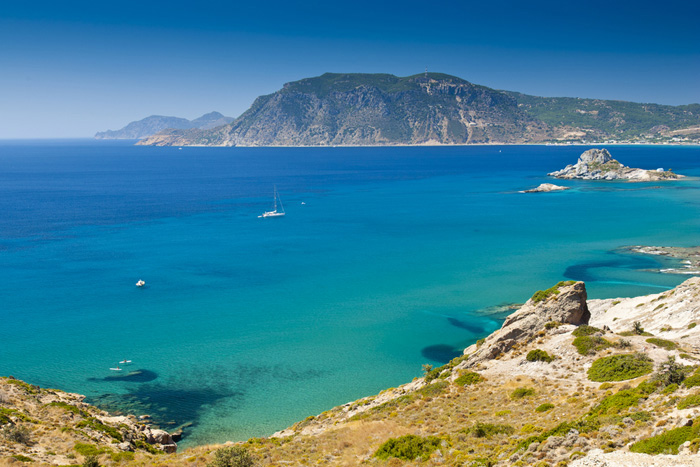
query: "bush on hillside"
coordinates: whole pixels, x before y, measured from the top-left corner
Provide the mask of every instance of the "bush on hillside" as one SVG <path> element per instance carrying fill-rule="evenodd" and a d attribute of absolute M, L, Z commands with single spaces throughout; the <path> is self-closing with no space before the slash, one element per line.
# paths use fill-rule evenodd
<path fill-rule="evenodd" d="M 215 452 L 213 461 L 206 466 L 208 467 L 255 467 L 255 462 L 253 457 L 248 450 L 240 446 L 230 446 L 228 447 L 220 448 Z"/>
<path fill-rule="evenodd" d="M 475 425 L 465 430 L 466 433 L 478 438 L 490 438 L 495 435 L 500 434 L 512 434 L 515 430 L 512 426 L 504 424 L 496 424 L 477 422 Z"/>
<path fill-rule="evenodd" d="M 455 379 L 454 383 L 461 386 L 466 386 L 478 383 L 484 379 L 478 373 L 469 371 L 462 374 L 457 378 Z"/>
<path fill-rule="evenodd" d="M 683 381 L 683 385 L 688 388 L 695 387 L 700 385 L 700 375 L 696 374 L 687 378 Z"/>
<path fill-rule="evenodd" d="M 561 281 L 554 286 L 549 288 L 549 289 L 537 291 L 530 299 L 535 303 L 543 301 L 553 295 L 559 294 L 559 287 L 571 285 L 575 283 L 575 281 Z"/>
<path fill-rule="evenodd" d="M 432 452 L 439 446 L 440 442 L 439 438 L 432 436 L 425 438 L 414 435 L 406 435 L 398 438 L 391 438 L 381 445 L 374 455 L 375 457 L 385 460 L 391 457 L 406 460 L 413 460 L 418 457 L 425 458 L 429 457 Z"/>
<path fill-rule="evenodd" d="M 669 430 L 659 435 L 636 442 L 629 447 L 631 452 L 650 454 L 671 454 L 676 455 L 680 446 L 687 441 L 690 441 L 700 436 L 700 423 L 697 423 L 692 426 L 686 426 Z"/>
<path fill-rule="evenodd" d="M 678 403 L 677 407 L 681 410 L 687 408 L 700 406 L 700 394 L 694 394 L 681 399 Z"/>
<path fill-rule="evenodd" d="M 657 338 L 650 338 L 645 341 L 659 347 L 663 348 L 667 350 L 673 350 L 677 348 L 677 344 L 671 341 L 663 339 Z"/>
<path fill-rule="evenodd" d="M 511 393 L 510 398 L 514 400 L 523 399 L 521 398 L 527 397 L 534 396 L 536 391 L 532 388 L 518 387 L 520 388 L 517 388 Z"/>
<path fill-rule="evenodd" d="M 595 334 L 599 332 L 604 332 L 600 329 L 586 324 L 582 324 L 573 331 L 572 335 L 576 337 L 585 336 L 589 336 Z"/>
<path fill-rule="evenodd" d="M 646 355 L 640 353 L 630 354 L 614 355 L 601 358 L 593 362 L 592 366 L 588 371 L 588 378 L 592 381 L 600 382 L 611 381 L 622 381 L 636 378 L 651 373 L 653 366 L 652 360 Z"/>
<path fill-rule="evenodd" d="M 572 343 L 576 347 L 578 354 L 585 355 L 594 354 L 599 351 L 613 346 L 613 344 L 604 338 L 597 336 L 579 336 L 581 337 L 576 337 Z"/>
<path fill-rule="evenodd" d="M 549 403 L 546 403 L 542 404 L 535 409 L 535 411 L 540 412 L 546 412 L 554 408 L 555 407 L 554 404 Z"/>
<path fill-rule="evenodd" d="M 526 357 L 526 360 L 531 362 L 540 361 L 549 363 L 553 361 L 554 357 L 543 350 L 539 349 L 536 349 L 529 352 Z"/>

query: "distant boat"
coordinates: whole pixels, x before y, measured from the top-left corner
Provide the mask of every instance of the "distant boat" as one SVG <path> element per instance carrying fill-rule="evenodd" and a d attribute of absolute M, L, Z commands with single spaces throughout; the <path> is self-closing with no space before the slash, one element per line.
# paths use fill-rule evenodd
<path fill-rule="evenodd" d="M 131 360 L 123 360 L 118 363 L 120 364 L 128 364 L 132 362 Z"/>
<path fill-rule="evenodd" d="M 145 281 L 141 280 L 138 280 L 136 284 L 137 287 L 143 287 L 145 285 Z"/>
<path fill-rule="evenodd" d="M 273 211 L 264 212 L 260 217 L 278 217 L 285 216 L 284 209 L 281 200 L 277 191 L 276 186 L 274 186 L 273 203 Z M 278 212 L 278 202 L 279 204 L 279 210 Z"/>
<path fill-rule="evenodd" d="M 122 370 L 119 366 L 118 364 L 116 367 L 117 368 L 110 368 L 111 371 L 122 371 Z"/>

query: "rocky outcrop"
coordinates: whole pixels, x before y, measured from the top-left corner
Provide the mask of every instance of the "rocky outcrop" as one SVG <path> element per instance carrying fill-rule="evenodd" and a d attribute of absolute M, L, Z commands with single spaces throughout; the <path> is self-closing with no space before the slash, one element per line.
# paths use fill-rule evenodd
<path fill-rule="evenodd" d="M 570 187 L 561 186 L 548 183 L 542 183 L 538 187 L 528 190 L 524 190 L 523 193 L 539 193 L 543 192 L 562 191 L 569 190 Z"/>
<path fill-rule="evenodd" d="M 477 343 L 465 349 L 464 353 L 470 355 L 469 360 L 462 365 L 466 367 L 474 366 L 485 360 L 490 360 L 508 351 L 517 343 L 527 343 L 539 332 L 545 329 L 545 325 L 550 322 L 579 325 L 588 323 L 590 315 L 587 305 L 587 295 L 584 282 L 569 281 L 560 283 L 545 291 L 539 291 L 518 310 L 509 316 L 504 322 L 501 328 L 490 335 L 481 343 Z"/>
<path fill-rule="evenodd" d="M 84 402 L 85 396 L 52 389 L 41 388 L 10 377 L 0 377 L 0 466 L 5 456 L 19 456 L 37 462 L 64 465 L 73 463 L 76 443 L 97 445 L 112 453 L 112 449 L 125 452 L 156 453 L 176 453 L 177 445 L 169 433 L 143 423 L 134 416 L 114 416 Z M 3 434 L 22 431 L 22 442 L 15 442 Z"/>
<path fill-rule="evenodd" d="M 661 168 L 654 170 L 647 170 L 636 168 L 632 168 L 625 166 L 611 156 L 607 149 L 591 149 L 584 152 L 579 158 L 576 164 L 571 165 L 567 165 L 564 169 L 550 173 L 547 175 L 562 179 L 610 180 L 624 180 L 640 182 L 645 181 L 676 180 L 684 176 L 676 174 L 669 170 L 665 170 Z"/>

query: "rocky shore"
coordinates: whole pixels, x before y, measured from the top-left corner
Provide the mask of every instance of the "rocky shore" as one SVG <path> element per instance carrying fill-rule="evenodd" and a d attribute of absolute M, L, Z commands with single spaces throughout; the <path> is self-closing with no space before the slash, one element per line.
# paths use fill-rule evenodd
<path fill-rule="evenodd" d="M 618 161 L 614 159 L 606 149 L 590 149 L 581 154 L 576 164 L 571 165 L 567 165 L 564 169 L 550 173 L 547 175 L 562 179 L 608 180 L 625 180 L 635 182 L 674 180 L 682 178 L 685 176 L 676 174 L 669 169 L 658 168 L 654 170 L 647 170 L 636 168 L 632 168 L 625 166 Z"/>
<path fill-rule="evenodd" d="M 640 254 L 669 257 L 680 261 L 683 266 L 678 268 L 666 268 L 658 270 L 658 272 L 670 274 L 700 275 L 700 246 L 686 248 L 682 247 L 643 246 L 630 246 L 623 248 L 624 251 Z"/>

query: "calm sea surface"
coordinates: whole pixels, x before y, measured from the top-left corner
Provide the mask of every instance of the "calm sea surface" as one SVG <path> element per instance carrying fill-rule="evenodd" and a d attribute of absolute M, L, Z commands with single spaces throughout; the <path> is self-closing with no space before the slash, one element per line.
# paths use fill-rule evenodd
<path fill-rule="evenodd" d="M 565 279 L 585 279 L 591 298 L 628 296 L 658 292 L 678 284 L 686 277 L 644 271 L 660 267 L 656 259 L 615 252 L 627 244 L 697 246 L 700 226 L 700 152 L 698 147 L 610 147 L 612 156 L 633 167 L 670 168 L 693 177 L 679 182 L 634 184 L 610 182 L 561 181 L 574 189 L 564 193 L 518 194 L 548 180 L 545 174 L 574 162 L 585 147 L 321 148 L 160 148 L 131 146 L 131 142 L 73 141 L 0 141 L 0 375 L 13 375 L 38 385 L 82 393 L 103 408 L 150 414 L 166 430 L 188 423 L 184 445 L 242 439 L 270 434 L 308 416 L 420 376 L 422 363 L 442 364 L 460 353 L 461 349 L 499 327 L 504 315 L 497 306 L 526 301 L 534 292 Z M 257 216 L 270 208 L 276 183 L 287 213 L 285 218 L 262 219 Z M 122 359 L 134 361 L 121 372 L 109 371 Z M 147 282 L 143 289 L 133 285 L 141 278 Z"/>

